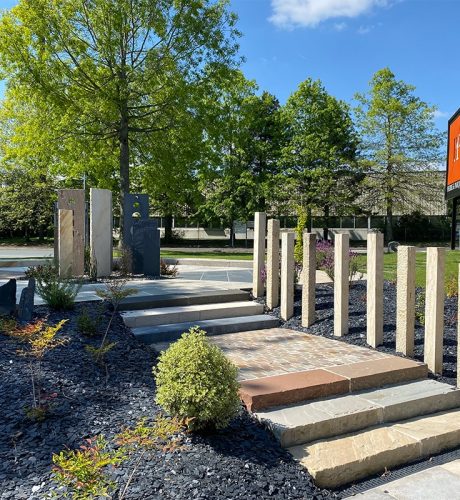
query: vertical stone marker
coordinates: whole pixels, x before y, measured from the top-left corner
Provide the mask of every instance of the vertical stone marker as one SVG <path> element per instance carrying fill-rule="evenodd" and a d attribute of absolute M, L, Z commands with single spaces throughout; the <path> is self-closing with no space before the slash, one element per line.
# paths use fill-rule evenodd
<path fill-rule="evenodd" d="M 68 277 L 73 275 L 74 251 L 74 238 L 73 215 L 73 210 L 59 209 L 58 214 L 58 251 L 59 273 L 60 277 Z"/>
<path fill-rule="evenodd" d="M 85 191 L 82 189 L 59 189 L 58 194 L 57 209 L 72 210 L 73 212 L 73 259 L 72 272 L 73 276 L 80 276 L 84 274 L 84 262 L 85 240 Z"/>
<path fill-rule="evenodd" d="M 279 305 L 279 264 L 280 266 L 279 252 L 280 246 L 279 242 L 280 234 L 280 221 L 275 219 L 270 219 L 268 222 L 267 245 L 267 272 L 266 295 L 266 301 L 268 309 L 273 309 Z"/>
<path fill-rule="evenodd" d="M 263 296 L 264 292 L 264 287 L 262 279 L 262 272 L 265 261 L 265 244 L 266 222 L 266 214 L 263 212 L 255 212 L 254 235 L 253 267 L 253 295 L 258 298 Z"/>
<path fill-rule="evenodd" d="M 340 337 L 348 333 L 349 305 L 349 234 L 336 234 L 334 242 L 334 336 Z"/>
<path fill-rule="evenodd" d="M 95 263 L 98 277 L 105 277 L 110 275 L 112 270 L 112 194 L 111 190 L 91 188 L 90 191 L 90 242 L 91 258 L 95 259 Z"/>
<path fill-rule="evenodd" d="M 281 239 L 282 243 L 281 262 L 281 318 L 284 320 L 288 320 L 293 316 L 294 310 L 294 252 L 295 234 L 293 233 L 284 232 Z"/>
<path fill-rule="evenodd" d="M 369 233 L 367 240 L 367 343 L 371 346 L 375 348 L 383 343 L 383 268 L 384 242 L 382 233 Z"/>
<path fill-rule="evenodd" d="M 457 321 L 457 387 L 460 387 L 460 320 L 458 316 Z M 460 311 L 460 265 L 459 263 L 458 274 L 458 311 Z"/>
<path fill-rule="evenodd" d="M 424 360 L 430 370 L 435 373 L 442 374 L 443 350 L 444 310 L 444 299 L 445 295 L 444 284 L 445 260 L 445 248 L 439 247 L 428 247 L 426 259 L 426 287 L 425 310 L 425 333 Z"/>
<path fill-rule="evenodd" d="M 397 294 L 396 317 L 396 351 L 402 353 L 407 356 L 413 356 L 414 346 L 415 305 L 415 268 L 416 260 L 415 247 L 411 246 L 399 246 L 397 252 Z"/>
<path fill-rule="evenodd" d="M 302 282 L 302 327 L 310 327 L 315 321 L 315 311 L 316 297 L 315 293 L 316 279 L 316 235 L 311 233 L 304 232 L 303 237 L 303 259 Z"/>

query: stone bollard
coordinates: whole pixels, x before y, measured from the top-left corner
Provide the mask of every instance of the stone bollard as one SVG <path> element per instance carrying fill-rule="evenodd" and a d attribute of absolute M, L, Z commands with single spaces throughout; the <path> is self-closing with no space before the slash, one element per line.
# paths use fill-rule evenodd
<path fill-rule="evenodd" d="M 58 251 L 59 273 L 60 277 L 68 277 L 72 276 L 74 259 L 74 237 L 73 214 L 73 210 L 59 209 L 58 214 Z"/>
<path fill-rule="evenodd" d="M 375 348 L 383 343 L 383 264 L 384 242 L 382 233 L 369 233 L 367 241 L 367 343 L 371 346 Z"/>
<path fill-rule="evenodd" d="M 316 278 L 316 235 L 314 234 L 305 232 L 303 235 L 303 259 L 302 282 L 302 327 L 310 327 L 315 321 L 315 312 L 316 298 L 315 294 Z"/>
<path fill-rule="evenodd" d="M 334 335 L 339 337 L 348 333 L 349 305 L 349 234 L 336 234 L 334 242 Z"/>
<path fill-rule="evenodd" d="M 425 309 L 425 330 L 424 361 L 430 370 L 434 373 L 442 374 L 443 352 L 444 312 L 444 303 L 445 293 L 444 284 L 445 262 L 445 248 L 439 247 L 428 247 L 426 259 L 426 286 Z"/>
<path fill-rule="evenodd" d="M 460 387 L 460 321 L 458 317 L 457 320 L 457 387 Z M 460 265 L 459 263 L 458 276 L 458 311 L 460 311 Z"/>
<path fill-rule="evenodd" d="M 288 320 L 293 316 L 294 308 L 294 274 L 295 270 L 294 263 L 294 252 L 295 234 L 293 233 L 283 232 L 281 239 L 282 243 L 281 262 L 281 318 L 284 320 Z"/>
<path fill-rule="evenodd" d="M 279 242 L 280 234 L 280 221 L 275 219 L 270 219 L 268 222 L 267 245 L 267 266 L 266 301 L 267 307 L 271 310 L 279 305 L 279 271 L 280 259 L 279 254 L 280 246 Z"/>
<path fill-rule="evenodd" d="M 262 273 L 265 262 L 265 244 L 266 222 L 266 214 L 263 212 L 255 212 L 254 233 L 254 240 L 253 263 L 253 295 L 257 298 L 262 297 L 264 293 L 264 285 L 262 279 Z"/>
<path fill-rule="evenodd" d="M 402 353 L 407 356 L 413 356 L 414 348 L 415 303 L 415 278 L 416 256 L 415 247 L 411 246 L 399 246 L 397 252 L 397 294 L 396 317 L 396 351 Z"/>

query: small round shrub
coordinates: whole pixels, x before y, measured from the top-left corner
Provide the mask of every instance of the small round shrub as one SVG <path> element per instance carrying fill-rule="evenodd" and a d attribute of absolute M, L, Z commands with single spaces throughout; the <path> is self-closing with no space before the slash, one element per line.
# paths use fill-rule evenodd
<path fill-rule="evenodd" d="M 229 421 L 237 414 L 240 406 L 240 401 L 238 393 L 237 368 L 232 362 L 228 360 L 220 349 L 209 342 L 204 331 L 195 326 L 183 334 L 181 338 L 160 355 L 158 364 L 153 370 L 157 385 L 156 402 L 171 415 L 184 419 L 190 430 L 201 430 L 209 428 L 222 428 L 228 425 Z"/>

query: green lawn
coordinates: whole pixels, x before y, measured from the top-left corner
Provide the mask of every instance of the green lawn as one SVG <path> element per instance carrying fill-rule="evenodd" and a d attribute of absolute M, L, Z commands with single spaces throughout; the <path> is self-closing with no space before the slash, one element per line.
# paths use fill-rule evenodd
<path fill-rule="evenodd" d="M 460 251 L 456 250 L 454 251 L 448 250 L 446 253 L 446 263 L 445 270 L 446 274 L 445 281 L 458 276 L 458 268 L 460 261 Z M 416 286 L 425 287 L 426 275 L 426 252 L 416 252 Z M 396 280 L 397 258 L 397 254 L 384 254 L 384 277 L 388 280 Z M 358 258 L 361 272 L 366 272 L 366 255 L 359 255 Z"/>

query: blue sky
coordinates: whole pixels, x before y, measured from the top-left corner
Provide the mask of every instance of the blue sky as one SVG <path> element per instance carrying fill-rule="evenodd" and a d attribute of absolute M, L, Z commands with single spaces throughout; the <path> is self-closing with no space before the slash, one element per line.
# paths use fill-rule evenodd
<path fill-rule="evenodd" d="M 457 60 L 458 24 L 460 17 L 460 0 L 231 0 L 231 7 L 239 16 L 239 27 L 243 34 L 241 41 L 241 53 L 247 58 L 243 68 L 247 77 L 256 80 L 261 90 L 267 90 L 275 94 L 283 104 L 300 82 L 309 77 L 322 80 L 328 92 L 350 103 L 356 91 L 364 91 L 373 73 L 388 65 L 397 77 L 416 86 L 418 96 L 439 108 L 436 123 L 442 131 L 447 127 L 447 119 L 460 105 L 460 64 Z M 10 8 L 16 0 L 0 0 L 0 8 Z"/>

